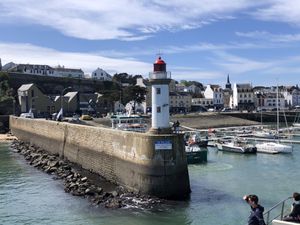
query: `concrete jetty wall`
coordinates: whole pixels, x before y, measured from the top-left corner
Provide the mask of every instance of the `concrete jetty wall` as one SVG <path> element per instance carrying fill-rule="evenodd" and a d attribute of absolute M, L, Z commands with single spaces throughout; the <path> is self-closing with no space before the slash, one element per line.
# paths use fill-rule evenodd
<path fill-rule="evenodd" d="M 106 128 L 85 126 L 59 122 L 36 119 L 28 119 L 10 116 L 10 128 L 13 134 L 22 140 L 38 146 L 52 153 L 56 153 L 67 159 L 99 174 L 114 183 L 125 186 L 128 189 L 133 191 L 165 198 L 174 198 L 178 199 L 187 197 L 190 191 L 189 179 L 182 135 L 177 134 L 161 135 L 157 135 L 145 133 L 127 132 Z"/>

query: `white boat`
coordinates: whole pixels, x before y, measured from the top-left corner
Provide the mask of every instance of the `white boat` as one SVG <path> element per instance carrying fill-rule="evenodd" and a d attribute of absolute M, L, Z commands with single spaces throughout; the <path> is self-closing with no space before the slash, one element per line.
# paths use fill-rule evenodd
<path fill-rule="evenodd" d="M 278 136 L 275 132 L 263 130 L 264 131 L 257 131 L 253 133 L 253 137 L 261 138 L 276 139 L 278 138 Z"/>
<path fill-rule="evenodd" d="M 216 143 L 218 150 L 223 151 L 239 153 L 244 153 L 242 154 L 249 153 L 256 153 L 256 148 L 254 145 L 245 143 L 238 140 L 232 140 L 230 141 L 226 141 L 222 143 Z"/>
<path fill-rule="evenodd" d="M 113 129 L 117 129 L 126 131 L 143 132 L 147 132 L 145 131 L 149 128 L 148 127 L 143 117 L 142 117 L 138 115 L 115 115 L 111 117 L 112 127 Z"/>
<path fill-rule="evenodd" d="M 292 153 L 293 149 L 291 145 L 289 145 L 272 142 L 269 141 L 269 142 L 260 143 L 255 145 L 257 149 L 257 152 L 274 154 L 279 153 Z M 278 85 L 277 88 L 276 100 L 277 116 L 277 128 L 276 130 L 278 135 L 279 133 L 279 117 L 278 98 Z"/>
<path fill-rule="evenodd" d="M 300 123 L 299 122 L 295 122 L 294 124 L 293 122 L 293 126 L 296 127 L 300 127 Z"/>
<path fill-rule="evenodd" d="M 292 153 L 293 149 L 292 146 L 278 143 L 272 142 L 266 142 L 264 143 L 256 144 L 257 152 L 273 154 L 282 153 Z"/>

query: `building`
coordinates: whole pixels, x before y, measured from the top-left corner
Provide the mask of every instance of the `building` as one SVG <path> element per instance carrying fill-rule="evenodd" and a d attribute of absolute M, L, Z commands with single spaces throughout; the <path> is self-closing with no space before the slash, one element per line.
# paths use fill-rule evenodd
<path fill-rule="evenodd" d="M 126 110 L 124 105 L 119 101 L 116 101 L 114 104 L 114 113 L 125 113 Z"/>
<path fill-rule="evenodd" d="M 229 77 L 229 73 L 227 76 L 227 82 L 225 86 L 225 89 L 230 89 L 231 91 L 232 88 Z"/>
<path fill-rule="evenodd" d="M 8 71 L 11 72 L 15 72 L 20 73 L 33 75 L 48 76 L 55 76 L 53 68 L 47 65 L 42 65 L 24 64 L 13 64 L 13 63 L 8 67 Z"/>
<path fill-rule="evenodd" d="M 76 78 L 80 78 L 78 79 L 84 78 L 84 72 L 80 69 L 76 69 L 66 68 L 63 66 L 59 66 L 54 68 L 53 76 L 60 77 L 65 77 Z"/>
<path fill-rule="evenodd" d="M 39 116 L 46 116 L 56 112 L 60 109 L 61 104 L 60 103 L 60 99 L 53 99 L 48 96 L 44 95 L 34 84 L 23 84 L 18 90 L 18 98 L 20 106 L 21 112 L 21 113 L 25 113 L 30 111 L 31 110 L 34 115 L 38 117 Z"/>
<path fill-rule="evenodd" d="M 185 91 L 188 92 L 195 94 L 197 94 L 201 93 L 201 88 L 194 84 L 191 85 L 185 88 Z"/>
<path fill-rule="evenodd" d="M 148 84 L 148 82 L 141 77 L 138 77 L 136 80 L 136 86 L 143 87 L 143 88 L 147 88 Z"/>
<path fill-rule="evenodd" d="M 159 57 L 153 65 L 153 71 L 149 75 L 149 81 L 151 85 L 152 93 L 152 126 L 149 132 L 158 133 L 170 133 L 171 131 L 169 123 L 170 121 L 169 108 L 169 86 L 171 79 L 171 73 L 166 71 L 166 63 Z"/>
<path fill-rule="evenodd" d="M 8 63 L 2 66 L 2 71 L 4 71 L 8 72 L 10 69 L 15 67 L 17 65 L 15 63 L 11 62 Z"/>
<path fill-rule="evenodd" d="M 207 108 L 212 108 L 214 106 L 213 101 L 213 99 L 208 98 L 204 98 L 204 97 L 202 98 L 192 98 L 191 103 L 193 107 L 196 106 L 201 106 Z"/>
<path fill-rule="evenodd" d="M 101 68 L 97 68 L 96 70 L 92 72 L 92 79 L 95 79 L 103 81 L 112 81 L 112 76 L 102 69 Z"/>
<path fill-rule="evenodd" d="M 251 84 L 236 84 L 235 82 L 233 89 L 232 104 L 233 108 L 235 108 L 239 110 L 246 110 L 251 111 L 255 109 L 254 100 L 254 96 L 253 89 Z"/>
<path fill-rule="evenodd" d="M 300 91 L 298 87 L 285 87 L 282 93 L 285 99 L 285 105 L 291 108 L 296 106 L 300 106 Z"/>
<path fill-rule="evenodd" d="M 204 93 L 204 97 L 207 99 L 212 99 L 213 103 L 213 107 L 216 109 L 219 109 L 224 107 L 223 92 L 220 86 L 216 85 L 207 85 L 205 90 Z"/>
<path fill-rule="evenodd" d="M 192 99 L 192 97 L 190 93 L 184 92 L 170 92 L 170 103 L 169 101 L 170 107 L 170 112 L 175 113 L 185 113 L 191 111 Z"/>
<path fill-rule="evenodd" d="M 267 93 L 258 93 L 257 96 L 257 109 L 262 110 L 273 111 L 277 110 L 277 106 L 279 110 L 282 110 L 286 108 L 285 105 L 285 99 L 282 93 L 277 94 L 276 92 L 269 92 Z M 277 101 L 279 103 L 276 103 L 276 99 Z"/>

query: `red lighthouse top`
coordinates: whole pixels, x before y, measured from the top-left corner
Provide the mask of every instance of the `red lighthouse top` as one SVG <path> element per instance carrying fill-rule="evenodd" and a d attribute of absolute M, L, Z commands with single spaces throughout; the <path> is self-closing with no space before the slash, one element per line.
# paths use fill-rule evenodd
<path fill-rule="evenodd" d="M 166 64 L 161 58 L 160 56 L 155 62 L 154 65 L 154 72 L 166 72 Z"/>

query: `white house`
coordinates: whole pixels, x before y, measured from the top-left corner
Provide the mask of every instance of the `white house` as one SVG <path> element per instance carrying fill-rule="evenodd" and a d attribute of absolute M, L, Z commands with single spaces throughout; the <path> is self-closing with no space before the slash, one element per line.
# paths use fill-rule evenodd
<path fill-rule="evenodd" d="M 125 107 L 120 101 L 116 101 L 114 104 L 114 112 L 117 113 L 123 113 L 127 110 L 125 110 Z"/>
<path fill-rule="evenodd" d="M 136 86 L 142 87 L 145 88 L 147 87 L 147 83 L 145 81 L 142 77 L 140 77 L 136 79 Z"/>
<path fill-rule="evenodd" d="M 107 72 L 100 68 L 97 68 L 96 70 L 92 72 L 92 79 L 95 79 L 103 81 L 112 81 L 112 76 L 107 73 Z"/>
<path fill-rule="evenodd" d="M 81 78 L 84 78 L 84 72 L 80 69 L 76 69 L 66 68 L 63 66 L 57 66 L 59 67 L 55 67 L 54 70 L 53 76 L 62 77 Z"/>
<path fill-rule="evenodd" d="M 204 97 L 207 99 L 212 99 L 213 101 L 213 106 L 216 108 L 221 108 L 225 105 L 224 104 L 223 92 L 219 85 L 207 85 L 205 90 L 204 93 Z"/>
<path fill-rule="evenodd" d="M 238 109 L 241 110 L 252 110 L 255 108 L 254 103 L 254 96 L 253 89 L 251 84 L 237 84 L 235 83 L 233 87 L 233 94 L 232 99 L 233 107 Z"/>
<path fill-rule="evenodd" d="M 298 89 L 290 89 L 286 88 L 282 93 L 285 99 L 285 101 L 286 105 L 290 107 L 299 106 L 300 104 L 300 90 Z"/>
<path fill-rule="evenodd" d="M 142 114 L 146 113 L 146 102 L 143 102 L 140 104 L 136 102 L 132 101 L 131 101 L 127 103 L 125 107 L 127 113 L 129 114 L 133 114 L 134 112 L 137 113 L 142 113 Z M 135 107 L 135 111 L 134 109 Z"/>

